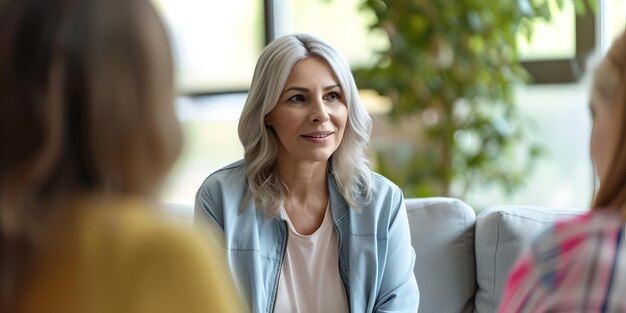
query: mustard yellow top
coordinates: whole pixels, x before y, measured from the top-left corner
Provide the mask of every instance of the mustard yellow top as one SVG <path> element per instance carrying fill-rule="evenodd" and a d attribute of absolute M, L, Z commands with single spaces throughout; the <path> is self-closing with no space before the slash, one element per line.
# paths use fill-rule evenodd
<path fill-rule="evenodd" d="M 22 313 L 46 312 L 51 313 L 62 312 L 66 313 L 83 312 L 95 313 L 114 312 L 118 313 L 133 312 L 141 313 L 180 312 L 190 313 L 201 312 L 246 312 L 235 291 L 224 257 L 223 250 L 216 239 L 199 238 L 191 229 L 183 229 L 165 221 L 154 214 L 147 203 L 135 199 L 97 200 L 77 201 L 77 208 L 70 222 L 60 223 L 49 231 L 44 245 L 35 259 L 35 265 L 19 303 Z"/>

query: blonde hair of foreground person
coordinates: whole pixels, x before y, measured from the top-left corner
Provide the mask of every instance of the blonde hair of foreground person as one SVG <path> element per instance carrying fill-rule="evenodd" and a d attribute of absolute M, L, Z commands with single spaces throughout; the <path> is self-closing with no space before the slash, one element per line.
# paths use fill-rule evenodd
<path fill-rule="evenodd" d="M 206 243 L 187 230 L 180 230 L 153 215 L 154 197 L 162 180 L 178 156 L 181 146 L 181 131 L 174 112 L 173 68 L 170 48 L 164 28 L 154 8 L 144 0 L 0 0 L 0 174 L 0 312 L 242 312 L 217 241 Z"/>

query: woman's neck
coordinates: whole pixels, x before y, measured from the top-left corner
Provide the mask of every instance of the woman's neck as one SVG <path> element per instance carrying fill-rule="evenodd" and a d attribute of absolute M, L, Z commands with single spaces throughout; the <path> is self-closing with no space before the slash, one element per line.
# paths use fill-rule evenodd
<path fill-rule="evenodd" d="M 293 225 L 300 234 L 311 234 L 321 225 L 328 203 L 327 170 L 327 162 L 321 162 L 317 163 L 295 164 L 289 166 L 279 166 L 279 175 L 288 190 L 284 200 L 284 208 L 290 219 Z"/>
<path fill-rule="evenodd" d="M 302 198 L 306 198 L 308 195 L 315 194 L 319 195 L 320 192 L 327 193 L 327 171 L 328 163 L 324 161 L 325 162 L 278 162 L 278 173 L 282 181 L 288 189 L 291 197 Z"/>

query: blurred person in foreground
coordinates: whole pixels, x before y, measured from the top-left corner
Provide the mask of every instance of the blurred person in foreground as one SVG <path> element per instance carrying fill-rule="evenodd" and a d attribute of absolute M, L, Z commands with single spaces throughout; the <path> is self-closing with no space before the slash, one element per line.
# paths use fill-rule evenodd
<path fill-rule="evenodd" d="M 535 240 L 529 250 L 522 254 L 513 268 L 506 285 L 499 312 L 626 312 L 626 247 L 624 243 L 626 215 L 626 32 L 615 41 L 595 73 L 590 102 L 593 124 L 590 149 L 600 185 L 590 212 L 583 216 L 558 222 Z"/>
<path fill-rule="evenodd" d="M 0 0 L 0 312 L 91 312 L 242 312 L 229 276 L 223 254 L 217 240 L 208 245 L 189 230 L 179 229 L 155 215 L 157 189 L 181 150 L 181 130 L 175 116 L 172 59 L 166 33 L 154 8 L 146 0 Z"/>
<path fill-rule="evenodd" d="M 263 51 L 256 65 L 249 94 L 239 121 L 239 137 L 244 148 L 244 159 L 220 169 L 207 178 L 197 192 L 195 218 L 211 220 L 224 231 L 228 261 L 235 280 L 255 312 L 417 312 L 419 293 L 413 270 L 415 254 L 410 242 L 410 231 L 402 193 L 392 182 L 371 171 L 366 155 L 371 127 L 371 118 L 360 102 L 355 83 L 347 63 L 332 47 L 315 37 L 304 34 L 284 36 L 274 40 Z"/>

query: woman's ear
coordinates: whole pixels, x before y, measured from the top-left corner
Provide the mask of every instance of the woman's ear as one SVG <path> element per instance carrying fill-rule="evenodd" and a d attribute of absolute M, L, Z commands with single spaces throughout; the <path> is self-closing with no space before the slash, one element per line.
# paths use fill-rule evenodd
<path fill-rule="evenodd" d="M 272 126 L 266 114 L 264 121 L 265 125 L 268 126 Z"/>

